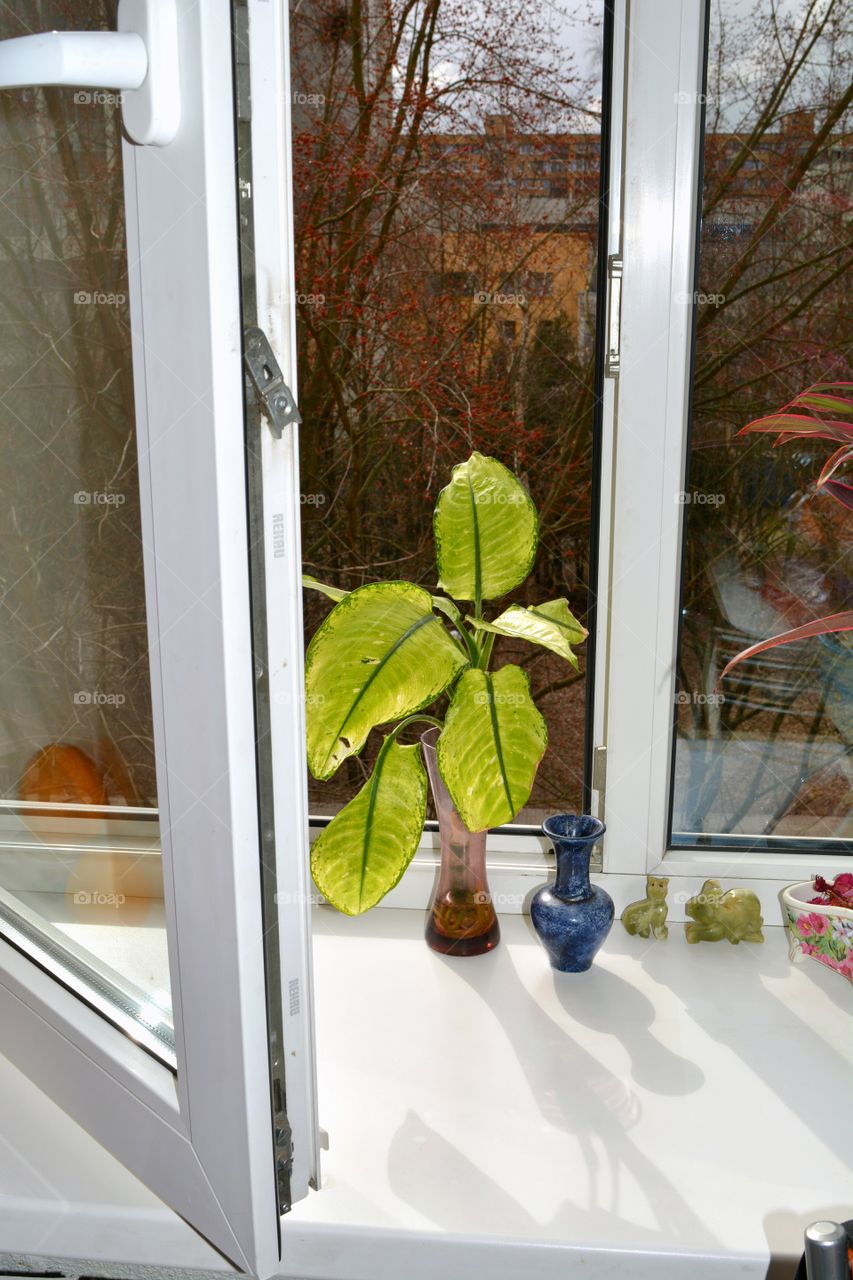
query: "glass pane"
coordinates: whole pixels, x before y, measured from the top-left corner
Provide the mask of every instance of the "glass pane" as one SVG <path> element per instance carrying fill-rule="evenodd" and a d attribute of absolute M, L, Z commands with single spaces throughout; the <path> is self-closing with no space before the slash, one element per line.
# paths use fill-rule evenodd
<path fill-rule="evenodd" d="M 814 383 L 851 380 L 849 306 L 852 258 L 849 239 L 851 50 L 848 3 L 801 6 L 764 2 L 749 11 L 737 0 L 712 4 L 704 145 L 703 211 L 695 308 L 696 333 L 689 477 L 684 494 L 686 528 L 672 825 L 675 844 L 704 843 L 717 833 L 726 844 L 794 849 L 819 839 L 822 849 L 844 848 L 840 841 L 853 835 L 851 748 L 853 734 L 853 651 L 845 635 L 828 635 L 770 649 L 741 664 L 718 685 L 721 669 L 730 658 L 755 642 L 849 607 L 853 593 L 850 510 L 816 485 L 823 462 L 838 445 L 830 440 L 791 439 L 774 450 L 775 433 L 736 436 L 748 422 L 777 411 Z"/>
<path fill-rule="evenodd" d="M 564 596 L 577 616 L 586 619 L 590 564 L 590 508 L 596 390 L 595 325 L 598 258 L 603 4 L 471 6 L 459 0 L 415 7 L 394 0 L 377 12 L 327 2 L 291 5 L 299 383 L 304 558 L 308 574 L 347 591 L 376 580 L 406 579 L 430 588 L 437 583 L 431 519 L 439 492 L 472 450 L 496 457 L 522 479 L 539 509 L 542 533 L 536 562 L 527 583 L 484 611 L 492 619 L 511 603 L 538 604 Z M 580 646 L 580 671 L 546 649 L 500 636 L 492 664 L 521 663 L 547 723 L 550 742 L 529 803 L 515 821 L 538 825 L 544 813 L 582 807 L 587 654 Z M 347 759 L 329 782 L 309 781 L 312 813 L 331 814 L 363 784 L 376 757 L 382 733 L 374 731 L 360 757 Z M 311 636 L 331 607 L 328 598 L 310 590 L 305 599 L 306 631 Z M 445 697 L 431 710 L 442 716 Z"/>
<path fill-rule="evenodd" d="M 132 382 L 119 106 L 113 93 L 36 88 L 3 92 L 0 132 L 0 361 L 0 524 L 3 572 L 0 625 L 0 932 L 154 1051 L 171 1060 L 173 1036 L 160 855 Z M 114 25 L 114 5 L 89 0 L 74 6 L 45 2 L 29 7 L 26 23 L 7 7 L 0 10 L 0 38 L 57 28 L 98 29 Z"/>

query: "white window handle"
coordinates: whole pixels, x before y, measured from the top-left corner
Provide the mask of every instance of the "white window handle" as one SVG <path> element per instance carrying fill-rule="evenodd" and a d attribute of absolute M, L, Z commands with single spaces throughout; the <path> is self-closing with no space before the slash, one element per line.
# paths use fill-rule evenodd
<path fill-rule="evenodd" d="M 121 91 L 125 131 L 135 143 L 163 146 L 174 139 L 180 124 L 180 96 L 176 0 L 119 0 L 117 32 L 49 32 L 0 41 L 0 88 L 46 85 L 63 85 Z"/>

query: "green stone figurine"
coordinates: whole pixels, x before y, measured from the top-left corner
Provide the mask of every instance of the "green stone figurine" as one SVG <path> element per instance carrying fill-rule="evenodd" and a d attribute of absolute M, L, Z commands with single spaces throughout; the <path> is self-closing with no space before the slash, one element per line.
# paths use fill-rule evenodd
<path fill-rule="evenodd" d="M 669 936 L 666 923 L 668 908 L 666 897 L 669 882 L 668 878 L 648 875 L 646 881 L 646 898 L 627 905 L 620 917 L 624 927 L 629 934 L 648 938 L 652 931 L 656 939 L 665 939 Z"/>
<path fill-rule="evenodd" d="M 742 940 L 761 944 L 764 940 L 762 929 L 763 922 L 758 898 L 752 891 L 745 888 L 733 888 L 724 893 L 718 881 L 710 878 L 704 884 L 700 893 L 688 901 L 685 909 L 692 922 L 685 924 L 685 932 L 688 943 L 726 939 L 734 945 Z"/>

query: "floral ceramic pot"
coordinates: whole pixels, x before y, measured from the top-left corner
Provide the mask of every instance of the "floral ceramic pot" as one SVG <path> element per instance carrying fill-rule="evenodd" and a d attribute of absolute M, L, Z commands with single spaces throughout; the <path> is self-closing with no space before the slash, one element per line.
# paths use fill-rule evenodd
<path fill-rule="evenodd" d="M 853 910 L 833 905 L 825 905 L 809 902 L 818 893 L 811 881 L 791 885 L 783 891 L 781 897 L 790 932 L 790 956 L 795 962 L 809 955 L 853 982 Z"/>

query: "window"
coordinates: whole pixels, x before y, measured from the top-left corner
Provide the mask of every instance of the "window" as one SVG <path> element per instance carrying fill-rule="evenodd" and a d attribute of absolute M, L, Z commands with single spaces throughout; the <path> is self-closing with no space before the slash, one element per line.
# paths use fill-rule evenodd
<path fill-rule="evenodd" d="M 599 243 L 595 201 L 568 191 L 565 158 L 582 128 L 592 188 L 598 180 L 599 156 L 588 140 L 600 127 L 600 110 L 585 111 L 589 102 L 600 103 L 602 70 L 585 37 L 603 22 L 603 4 L 572 6 L 585 24 L 558 16 L 543 37 L 533 10 L 517 16 L 511 28 L 482 32 L 483 16 L 456 0 L 442 0 L 434 39 L 420 39 L 432 13 L 388 5 L 372 35 L 371 82 L 361 86 L 356 42 L 321 43 L 322 6 L 292 6 L 294 93 L 302 101 L 323 81 L 326 109 L 296 118 L 296 289 L 325 297 L 324 309 L 299 306 L 298 361 L 305 568 L 320 580 L 348 590 L 377 579 L 403 577 L 428 586 L 436 577 L 431 538 L 432 508 L 453 467 L 474 449 L 497 456 L 523 478 L 543 515 L 541 544 L 527 603 L 563 596 L 585 618 L 594 552 L 591 513 L 599 372 L 590 328 L 579 304 L 591 287 L 589 245 Z M 538 774 L 536 790 L 517 822 L 535 831 L 546 810 L 582 805 L 590 644 L 577 674 L 556 656 L 500 639 L 499 655 L 524 661 L 549 726 L 551 746 Z M 308 782 L 312 812 L 319 818 L 335 812 L 365 780 L 382 738 L 376 730 L 361 758 L 347 760 L 330 782 Z M 309 592 L 304 605 L 309 636 L 331 606 L 323 596 Z M 426 76 L 434 91 L 411 109 L 402 72 L 413 81 Z M 391 168 L 389 142 L 401 128 L 410 158 Z M 404 69 L 388 74 L 400 41 L 416 55 Z M 502 70 L 508 39 L 517 68 L 510 87 Z M 391 83 L 393 94 L 371 94 L 371 86 Z M 559 196 L 559 214 L 542 207 Z M 542 188 L 538 174 L 556 175 Z M 352 141 L 357 111 L 360 141 Z"/>
<path fill-rule="evenodd" d="M 836 376 L 848 358 L 840 302 L 848 269 L 832 219 L 819 218 L 820 170 L 802 169 L 802 130 L 835 132 L 849 53 L 807 60 L 775 113 L 755 114 L 776 80 L 756 76 L 750 98 L 734 90 L 736 51 L 748 37 L 768 42 L 764 65 L 775 74 L 785 43 L 770 57 L 774 36 L 769 4 L 757 32 L 724 6 L 707 33 L 685 8 L 677 38 L 662 40 L 657 7 L 634 15 L 629 35 L 628 128 L 625 138 L 621 347 L 612 483 L 614 505 L 612 555 L 602 586 L 608 607 L 605 815 L 609 826 L 604 865 L 613 872 L 640 872 L 656 866 L 692 885 L 740 866 L 761 887 L 767 919 L 775 919 L 778 886 L 822 869 L 828 852 L 851 853 L 845 831 L 849 730 L 833 716 L 839 672 L 823 646 L 812 646 L 811 669 L 780 648 L 718 689 L 720 663 L 754 636 L 777 629 L 799 589 L 800 607 L 815 610 L 847 563 L 836 526 L 810 536 L 805 500 L 816 466 L 805 454 L 734 441 L 738 427 L 786 402 L 799 379 Z M 797 40 L 797 21 L 815 24 L 816 48 L 834 37 L 823 11 L 784 23 L 784 41 Z M 795 146 L 780 117 L 811 94 L 819 110 L 799 117 Z M 746 194 L 738 185 L 743 162 L 765 155 Z M 652 92 L 642 45 L 654 42 L 658 81 Z M 673 234 L 658 235 L 664 191 Z M 706 40 L 710 80 L 701 87 Z M 660 175 L 653 194 L 646 183 L 652 169 Z"/>
<path fill-rule="evenodd" d="M 852 265 L 837 176 L 818 159 L 846 127 L 839 107 L 850 82 L 835 30 L 822 13 L 789 20 L 778 30 L 771 10 L 750 19 L 748 36 L 736 4 L 712 7 L 708 56 L 715 75 L 715 96 L 705 109 L 704 139 L 732 132 L 739 144 L 722 159 L 719 147 L 704 147 L 702 225 L 742 203 L 737 178 L 742 169 L 760 173 L 749 197 L 749 222 L 733 237 L 701 234 L 693 307 L 695 328 L 687 482 L 681 495 L 685 522 L 672 819 L 674 845 L 725 843 L 760 848 L 842 850 L 850 834 L 853 656 L 843 637 L 827 636 L 767 651 L 746 662 L 721 684 L 720 670 L 731 657 L 756 641 L 845 608 L 853 594 L 853 554 L 845 508 L 814 488 L 824 451 L 805 441 L 773 450 L 771 437 L 735 438 L 744 423 L 772 412 L 814 383 L 850 379 L 848 304 Z M 748 94 L 739 91 L 738 51 L 747 39 L 760 52 L 762 75 Z M 790 52 L 799 40 L 814 41 L 811 56 L 789 77 Z"/>
<path fill-rule="evenodd" d="M 175 1046 L 171 988 L 165 933 L 133 385 L 120 117 L 115 94 L 41 89 L 4 95 L 0 245 L 3 397 L 0 433 L 4 575 L 0 702 L 0 829 L 0 917 L 102 1010 L 173 1066 Z M 4 11 L 2 37 L 25 34 L 27 26 Z M 80 16 L 96 22 L 98 5 Z"/>
<path fill-rule="evenodd" d="M 228 7 L 158 4 L 159 22 L 132 42 L 140 57 L 110 63 L 115 9 L 94 0 L 74 6 L 72 43 L 57 36 L 4 50 L 3 75 L 38 78 L 40 54 L 63 43 L 71 85 L 4 89 L 0 117 L 0 261 L 3 331 L 0 401 L 3 500 L 3 579 L 0 594 L 0 1013 L 4 1052 L 241 1270 L 266 1277 L 279 1271 L 279 1213 L 306 1190 L 317 1168 L 304 856 L 304 783 L 301 769 L 281 762 L 280 722 L 301 699 L 301 627 L 276 626 L 269 646 L 252 636 L 248 569 L 252 550 L 252 601 L 259 606 L 258 540 L 249 536 L 244 422 L 254 431 L 258 405 L 245 403 L 241 300 L 251 307 L 281 237 L 264 232 L 265 252 L 247 258 L 254 227 L 282 224 L 280 183 L 236 179 L 235 81 L 251 74 L 258 130 L 275 121 L 285 95 L 281 11 L 259 5 L 249 53 L 244 10 L 236 13 L 237 76 Z M 267 430 L 272 511 L 269 559 L 292 544 L 300 507 L 292 492 L 281 506 L 275 478 L 292 463 L 289 444 Z M 24 37 L 68 26 L 71 6 L 40 0 L 23 20 L 3 10 L 0 37 Z M 73 62 L 84 32 L 98 33 L 106 86 L 145 81 L 143 89 L 77 88 L 90 75 Z M 247 120 L 241 127 L 241 169 L 257 148 L 279 176 L 286 170 L 282 135 L 258 139 Z M 257 667 L 261 660 L 275 667 L 271 698 Z M 277 790 L 263 791 L 275 753 Z M 133 23 L 143 5 L 122 14 Z"/>

